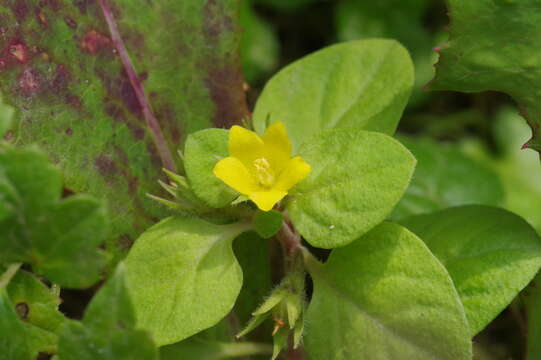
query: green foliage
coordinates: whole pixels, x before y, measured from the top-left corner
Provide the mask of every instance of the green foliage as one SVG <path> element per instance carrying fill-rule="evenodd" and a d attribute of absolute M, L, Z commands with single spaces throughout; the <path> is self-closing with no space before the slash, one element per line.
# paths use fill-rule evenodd
<path fill-rule="evenodd" d="M 108 199 L 114 235 L 135 236 L 165 214 L 159 205 L 144 196 L 147 192 L 156 193 L 162 166 L 170 165 L 167 153 L 181 145 L 186 134 L 211 126 L 223 127 L 238 122 L 247 115 L 242 86 L 243 82 L 236 50 L 239 45 L 240 29 L 236 26 L 238 6 L 237 1 L 188 1 L 166 0 L 158 2 L 134 2 L 130 0 L 100 1 L 3 1 L 0 5 L 2 32 L 0 59 L 1 74 L 0 89 L 8 102 L 18 108 L 14 139 L 18 144 L 39 143 L 64 170 L 66 185 L 75 192 L 85 192 Z M 113 10 L 106 8 L 110 2 Z"/>
<path fill-rule="evenodd" d="M 268 355 L 271 351 L 270 345 L 251 343 L 245 343 L 241 342 L 229 343 L 214 342 L 195 339 L 190 339 L 173 345 L 165 346 L 160 349 L 160 360 L 167 360 L 189 359 L 206 360 L 218 360 L 234 358 L 253 355 Z"/>
<path fill-rule="evenodd" d="M 323 248 L 331 248 L 346 245 L 365 233 L 385 219 L 399 200 L 408 186 L 416 161 L 408 150 L 395 140 L 383 134 L 356 129 L 325 130 L 311 139 L 301 148 L 299 153 L 312 167 L 311 175 L 295 188 L 287 208 L 294 225 L 311 245 Z"/>
<path fill-rule="evenodd" d="M 414 216 L 400 222 L 426 242 L 432 252 L 448 270 L 463 303 L 470 326 L 472 336 L 476 334 L 498 315 L 533 278 L 541 266 L 541 240 L 533 228 L 520 217 L 501 209 L 477 205 L 472 205 L 452 208 L 430 214 Z"/>
<path fill-rule="evenodd" d="M 125 283 L 125 275 L 124 265 L 120 264 L 113 276 L 95 296 L 86 311 L 82 322 L 70 321 L 63 324 L 61 332 L 59 345 L 58 360 L 129 360 L 133 359 L 150 360 L 159 360 L 158 352 L 150 336 L 144 331 L 135 329 L 135 317 Z"/>
<path fill-rule="evenodd" d="M 0 334 L 3 334 L 0 338 L 0 360 L 31 360 L 35 359 L 40 351 L 46 352 L 53 351 L 56 340 L 56 336 L 39 328 L 27 324 L 21 321 L 14 309 L 14 307 L 7 295 L 5 287 L 0 287 Z"/>
<path fill-rule="evenodd" d="M 416 214 L 427 213 L 453 206 L 469 204 L 500 205 L 504 202 L 504 191 L 501 181 L 496 172 L 486 165 L 468 158 L 457 146 L 440 144 L 427 138 L 417 138 L 400 136 L 400 141 L 410 150 L 417 160 L 417 164 L 412 181 L 406 192 L 392 214 L 392 218 L 397 219 Z"/>
<path fill-rule="evenodd" d="M 254 225 L 254 229 L 260 237 L 267 239 L 277 234 L 282 226 L 283 222 L 283 213 L 273 210 L 266 212 L 258 210 L 255 215 L 253 221 Z"/>
<path fill-rule="evenodd" d="M 308 269 L 314 280 L 314 293 L 306 315 L 306 321 L 310 328 L 305 337 L 306 348 L 311 359 L 333 360 L 363 358 L 378 360 L 441 359 L 456 360 L 471 359 L 471 343 L 468 334 L 468 325 L 456 291 L 448 274 L 444 268 L 417 237 L 402 227 L 391 223 L 383 223 L 364 236 L 344 248 L 334 249 L 327 262 L 323 265 L 312 260 L 308 264 Z"/>
<path fill-rule="evenodd" d="M 217 208 L 223 207 L 233 201 L 239 194 L 235 191 L 226 185 L 214 175 L 212 171 L 218 160 L 228 156 L 228 131 L 221 129 L 206 129 L 189 135 L 186 141 L 184 153 L 184 165 L 187 177 L 191 188 L 195 194 L 209 206 Z"/>
<path fill-rule="evenodd" d="M 165 219 L 142 234 L 131 250 L 126 260 L 128 286 L 132 296 L 139 326 L 149 330 L 158 345 L 170 344 L 184 339 L 215 324 L 231 310 L 242 285 L 242 271 L 232 251 L 232 240 L 250 227 L 248 224 L 238 223 L 227 225 L 215 225 L 200 219 L 176 216 Z"/>
<path fill-rule="evenodd" d="M 540 125 L 541 111 L 538 87 L 541 80 L 538 73 L 541 63 L 537 53 L 540 46 L 539 38 L 531 35 L 540 32 L 541 16 L 538 0 L 511 1 L 497 0 L 499 1 L 485 0 L 472 2 L 468 0 L 449 0 L 451 23 L 449 42 L 443 47 L 437 69 L 436 76 L 430 88 L 437 90 L 452 90 L 470 92 L 493 90 L 505 92 L 513 97 L 518 103 L 533 132 L 533 137 L 528 142 L 528 146 L 541 152 L 541 142 L 538 131 Z"/>
<path fill-rule="evenodd" d="M 56 333 L 65 319 L 63 315 L 58 309 L 61 301 L 53 289 L 48 288 L 46 285 L 30 272 L 19 270 L 7 286 L 7 291 L 10 301 L 17 307 L 21 308 L 26 322 L 45 330 Z"/>
<path fill-rule="evenodd" d="M 255 107 L 253 118 L 254 127 L 258 133 L 262 133 L 269 123 L 283 121 L 294 144 L 297 149 L 312 136 L 325 129 L 340 127 L 353 127 L 393 134 L 399 121 L 413 85 L 413 67 L 407 51 L 398 43 L 393 40 L 372 40 L 354 41 L 331 46 L 307 56 L 283 69 L 267 83 Z"/>
<path fill-rule="evenodd" d="M 33 270 L 48 277 L 52 281 L 67 287 L 87 287 L 99 279 L 101 270 L 108 259 L 98 247 L 105 239 L 108 232 L 106 210 L 101 202 L 85 195 L 78 195 L 60 200 L 62 178 L 59 170 L 50 164 L 46 156 L 35 148 L 16 149 L 0 144 L 0 192 L 2 199 L 0 206 L 0 231 L 4 234 L 0 238 L 1 255 L 0 262 L 6 263 L 15 262 L 25 262 L 32 265 Z"/>

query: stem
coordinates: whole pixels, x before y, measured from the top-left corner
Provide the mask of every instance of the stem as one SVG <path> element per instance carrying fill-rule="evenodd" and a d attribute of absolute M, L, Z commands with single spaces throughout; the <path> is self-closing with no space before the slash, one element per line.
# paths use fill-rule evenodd
<path fill-rule="evenodd" d="M 14 263 L 10 265 L 9 265 L 6 271 L 0 277 L 0 288 L 6 287 L 22 265 L 22 263 Z"/>
<path fill-rule="evenodd" d="M 282 245 L 286 258 L 293 258 L 302 246 L 301 243 L 301 238 L 299 234 L 295 231 L 292 224 L 285 220 L 283 223 L 282 227 L 276 236 Z"/>
<path fill-rule="evenodd" d="M 176 167 L 166 141 L 164 137 L 157 119 L 146 96 L 143 85 L 137 75 L 124 43 L 121 37 L 114 17 L 109 5 L 109 0 L 99 0 L 99 4 L 101 8 L 110 32 L 112 40 L 119 55 L 124 68 L 137 97 L 139 103 L 142 109 L 145 120 L 151 133 L 164 167 L 172 171 L 176 171 Z"/>
<path fill-rule="evenodd" d="M 268 344 L 257 343 L 247 342 L 240 342 L 238 343 L 226 343 L 220 344 L 221 351 L 220 351 L 224 358 L 257 355 L 271 355 L 273 352 L 273 347 Z"/>

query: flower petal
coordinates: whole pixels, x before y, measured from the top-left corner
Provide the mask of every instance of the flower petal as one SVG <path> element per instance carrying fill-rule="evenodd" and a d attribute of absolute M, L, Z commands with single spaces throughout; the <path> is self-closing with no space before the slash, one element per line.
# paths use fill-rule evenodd
<path fill-rule="evenodd" d="M 287 191 L 270 190 L 266 191 L 261 191 L 253 192 L 249 194 L 249 199 L 253 201 L 257 205 L 260 210 L 264 211 L 268 211 L 272 209 L 276 203 L 280 201 L 281 199 L 287 195 Z"/>
<path fill-rule="evenodd" d="M 280 175 L 273 189 L 280 191 L 287 191 L 308 176 L 311 170 L 311 166 L 307 163 L 299 156 L 298 156 L 291 159 L 287 162 L 286 166 Z"/>
<path fill-rule="evenodd" d="M 264 157 L 264 144 L 262 139 L 254 132 L 236 125 L 231 127 L 229 137 L 229 155 L 242 161 L 247 168 L 251 171 L 253 164 L 253 160 Z"/>
<path fill-rule="evenodd" d="M 275 122 L 268 127 L 262 137 L 265 148 L 265 156 L 268 160 L 276 173 L 278 173 L 283 170 L 291 156 L 292 152 L 292 146 L 287 134 L 286 126 L 281 122 Z"/>
<path fill-rule="evenodd" d="M 260 189 L 256 182 L 255 178 L 253 176 L 239 159 L 232 157 L 228 157 L 219 161 L 215 166 L 213 170 L 214 175 L 220 179 L 229 186 L 242 194 L 248 195 L 249 194 Z"/>

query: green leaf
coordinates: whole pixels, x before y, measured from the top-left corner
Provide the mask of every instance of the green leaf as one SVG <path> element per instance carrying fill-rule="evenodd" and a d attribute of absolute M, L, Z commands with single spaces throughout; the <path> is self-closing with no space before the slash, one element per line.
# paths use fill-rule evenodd
<path fill-rule="evenodd" d="M 297 149 L 309 138 L 324 129 L 339 127 L 353 127 L 393 134 L 399 121 L 409 96 L 413 82 L 413 66 L 406 50 L 396 41 L 376 39 L 341 43 L 313 53 L 283 69 L 268 82 L 257 102 L 253 116 L 254 127 L 258 133 L 262 133 L 271 122 L 283 121 L 292 140 Z"/>
<path fill-rule="evenodd" d="M 145 197 L 146 193 L 159 193 L 157 181 L 164 165 L 159 155 L 172 152 L 181 145 L 186 134 L 211 126 L 226 127 L 247 116 L 238 51 L 241 31 L 237 25 L 238 1 L 193 0 L 183 1 L 171 0 L 136 2 L 131 0 L 75 1 L 3 1 L 0 7 L 3 32 L 0 41 L 0 89 L 7 102 L 18 109 L 14 140 L 19 144 L 39 143 L 64 170 L 67 187 L 76 192 L 84 192 L 106 198 L 109 204 L 114 236 L 127 235 L 133 238 L 165 214 L 160 205 Z M 106 9 L 109 3 L 113 11 Z"/>
<path fill-rule="evenodd" d="M 487 166 L 469 158 L 456 146 L 438 143 L 428 138 L 416 138 L 400 136 L 400 140 L 413 154 L 417 160 L 417 164 L 411 184 L 401 200 L 392 213 L 392 218 L 397 219 L 421 213 L 427 213 L 453 206 L 469 204 L 498 205 L 503 204 L 504 198 L 503 186 L 497 173 Z"/>
<path fill-rule="evenodd" d="M 44 352 L 46 353 L 55 351 L 55 344 L 57 340 L 55 335 L 39 328 L 25 323 L 20 320 L 7 294 L 5 287 L 0 286 L 0 360 L 35 360 L 39 352 Z"/>
<path fill-rule="evenodd" d="M 108 233 L 108 222 L 106 210 L 102 203 L 86 195 L 79 195 L 60 200 L 62 179 L 59 170 L 50 164 L 46 156 L 35 148 L 16 149 L 5 146 L 0 149 L 0 230 L 2 234 L 0 238 L 0 262 L 25 262 L 31 264 L 34 271 L 44 275 L 51 281 L 67 287 L 88 287 L 99 279 L 101 270 L 108 259 L 98 247 L 105 239 Z"/>
<path fill-rule="evenodd" d="M 283 215 L 281 212 L 274 210 L 268 211 L 264 211 L 258 210 L 255 215 L 253 221 L 254 225 L 254 229 L 260 237 L 267 239 L 270 238 L 278 233 L 282 226 L 283 222 Z"/>
<path fill-rule="evenodd" d="M 346 245 L 365 233 L 385 219 L 402 196 L 408 186 L 415 164 L 415 160 L 409 151 L 397 141 L 387 135 L 355 129 L 338 129 L 324 131 L 311 139 L 300 149 L 299 155 L 313 167 L 308 177 L 293 189 L 287 208 L 290 217 L 299 233 L 313 246 L 324 248 L 332 248 Z"/>
<path fill-rule="evenodd" d="M 239 223 L 227 225 L 216 225 L 197 218 L 187 218 L 178 216 L 165 219 L 145 232 L 136 242 L 126 259 L 128 286 L 132 295 L 139 326 L 150 331 L 158 345 L 170 344 L 184 339 L 215 324 L 231 310 L 242 286 L 242 271 L 233 253 L 231 241 L 241 233 L 249 229 L 249 224 Z"/>
<path fill-rule="evenodd" d="M 59 360 L 130 360 L 134 359 L 149 360 L 155 360 L 159 358 L 158 352 L 151 338 L 144 330 L 134 330 L 135 324 L 135 318 L 130 298 L 125 285 L 125 275 L 124 264 L 119 264 L 114 275 L 94 297 L 86 310 L 82 323 L 75 321 L 65 322 L 62 327 L 58 356 Z"/>
<path fill-rule="evenodd" d="M 541 141 L 538 129 L 541 124 L 541 103 L 539 95 L 541 61 L 537 55 L 540 45 L 538 37 L 532 35 L 541 32 L 541 14 L 538 0 L 505 0 L 490 1 L 448 0 L 451 18 L 450 37 L 449 41 L 442 49 L 435 78 L 430 88 L 436 90 L 451 90 L 469 92 L 478 92 L 490 90 L 505 92 L 516 100 L 533 131 L 533 137 L 528 143 L 529 147 L 541 152 Z"/>
<path fill-rule="evenodd" d="M 447 269 L 452 278 L 464 306 L 470 326 L 470 335 L 475 335 L 494 319 L 533 278 L 541 266 L 541 241 L 533 228 L 521 218 L 507 211 L 492 207 L 476 205 L 451 208 L 431 214 L 414 216 L 401 221 L 402 224 L 419 236 Z"/>
<path fill-rule="evenodd" d="M 311 259 L 307 266 L 314 282 L 314 293 L 306 315 L 307 331 L 305 337 L 305 346 L 311 359 L 337 360 L 342 359 L 404 360 L 417 359 L 462 360 L 471 359 L 471 345 L 466 318 L 456 291 L 448 274 L 444 268 L 417 237 L 402 227 L 391 223 L 383 223 L 363 237 L 344 248 L 333 250 L 327 262 L 322 265 Z"/>
<path fill-rule="evenodd" d="M 229 132 L 222 129 L 205 129 L 188 136 L 185 146 L 184 157 L 184 165 L 187 177 L 191 188 L 195 194 L 208 205 L 217 208 L 223 207 L 232 202 L 239 194 L 214 175 L 213 171 L 214 167 L 219 160 L 228 156 L 228 140 Z"/>
<path fill-rule="evenodd" d="M 57 295 L 33 274 L 23 270 L 19 270 L 8 285 L 7 290 L 10 300 L 17 307 L 21 308 L 24 313 L 24 320 L 28 323 L 48 331 L 56 332 L 61 324 L 65 321 L 65 317 L 58 309 L 61 302 Z"/>

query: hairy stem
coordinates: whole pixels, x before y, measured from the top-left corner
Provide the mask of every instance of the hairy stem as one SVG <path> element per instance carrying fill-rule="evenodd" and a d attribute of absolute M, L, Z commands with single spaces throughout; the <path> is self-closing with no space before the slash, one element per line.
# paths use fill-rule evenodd
<path fill-rule="evenodd" d="M 172 171 L 176 171 L 176 167 L 169 148 L 161 130 L 160 126 L 145 93 L 143 85 L 136 73 L 132 62 L 120 34 L 112 12 L 109 5 L 109 0 L 99 0 L 99 4 L 101 8 L 108 26 L 112 40 L 119 55 L 124 68 L 132 86 L 142 110 L 147 125 L 151 133 L 159 155 L 161 159 L 164 168 Z"/>
<path fill-rule="evenodd" d="M 22 265 L 21 263 L 14 263 L 10 265 L 9 265 L 7 269 L 0 277 L 0 288 L 6 287 Z"/>

